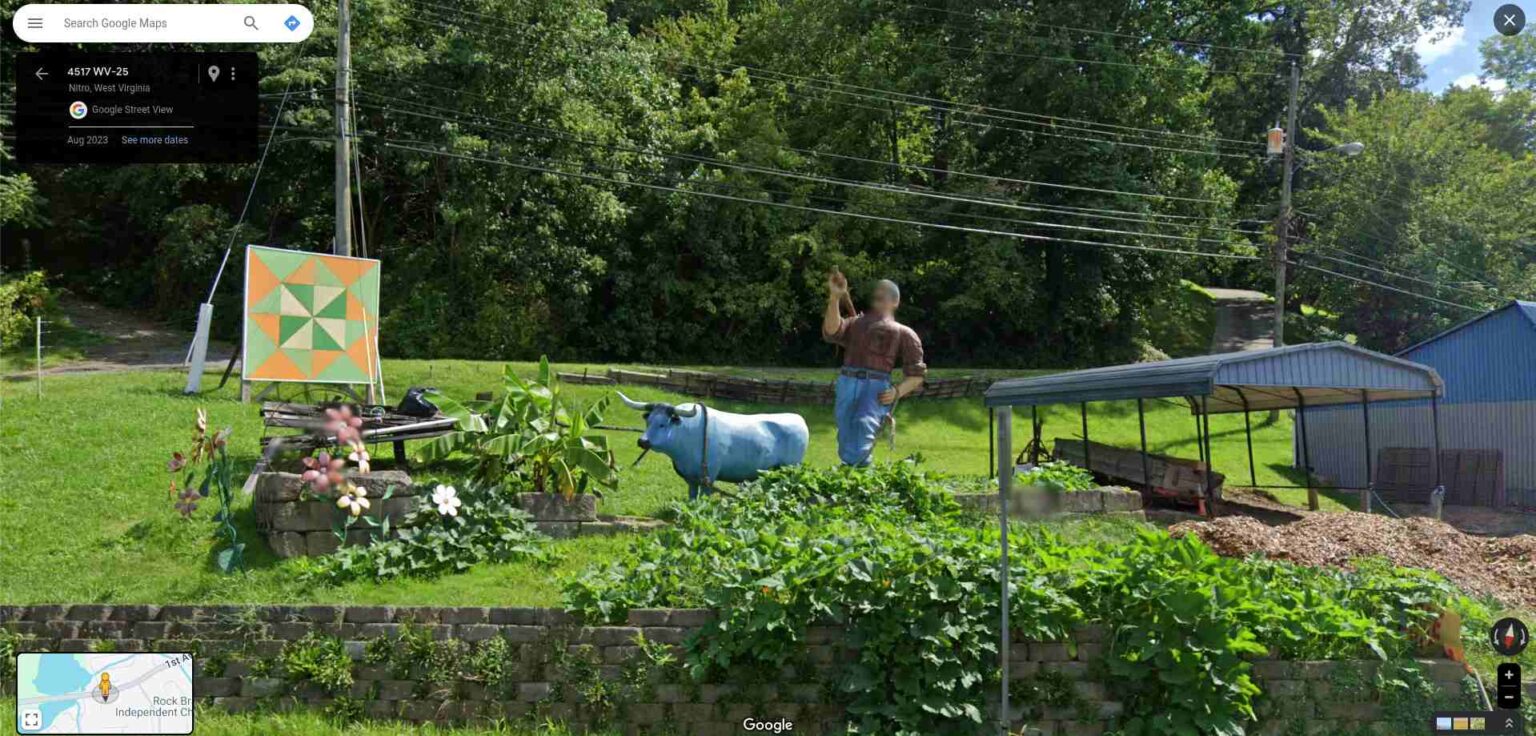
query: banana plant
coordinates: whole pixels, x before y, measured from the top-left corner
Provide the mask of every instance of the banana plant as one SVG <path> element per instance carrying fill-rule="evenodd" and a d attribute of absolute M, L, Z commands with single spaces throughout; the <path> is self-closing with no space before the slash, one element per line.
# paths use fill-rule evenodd
<path fill-rule="evenodd" d="M 541 359 L 536 379 L 525 381 L 508 366 L 503 373 L 503 395 L 498 402 L 459 402 L 437 392 L 431 398 L 444 416 L 456 419 L 455 430 L 419 448 L 415 458 L 422 463 L 440 462 L 456 454 L 468 455 L 474 462 L 474 476 L 491 484 L 511 479 L 536 491 L 561 494 L 568 497 L 587 492 L 601 495 L 600 489 L 616 489 L 618 479 L 615 460 L 606 438 L 594 432 L 609 401 L 605 398 L 583 409 L 564 400 L 546 357 Z"/>

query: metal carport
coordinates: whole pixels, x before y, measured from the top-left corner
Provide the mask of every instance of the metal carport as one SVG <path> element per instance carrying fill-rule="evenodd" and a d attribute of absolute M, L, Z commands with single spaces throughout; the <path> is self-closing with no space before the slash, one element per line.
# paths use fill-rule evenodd
<path fill-rule="evenodd" d="M 1210 467 L 1209 414 L 1285 409 L 1344 404 L 1360 404 L 1368 426 L 1371 401 L 1429 399 L 1433 424 L 1437 459 L 1439 454 L 1438 399 L 1444 390 L 1442 379 L 1432 368 L 1341 342 L 1328 342 L 1083 370 L 997 381 L 985 392 L 984 402 L 996 415 L 995 453 L 993 462 L 999 481 L 1002 560 L 1002 653 L 1009 652 L 1008 514 L 1015 467 L 1012 443 L 1012 408 L 1075 403 L 1081 406 L 1085 452 L 1088 445 L 1088 402 L 1136 400 L 1141 428 L 1141 453 L 1146 457 L 1144 399 L 1183 399 L 1195 416 L 1201 461 Z M 1001 657 L 1002 687 L 1000 719 L 1005 728 L 1008 722 L 1008 657 Z M 1298 411 L 1304 458 L 1306 452 L 1305 411 Z M 1204 491 L 1208 511 L 1215 510 L 1207 473 Z M 1250 474 L 1253 466 L 1251 423 L 1247 421 Z M 1438 458 L 1435 467 L 1436 485 L 1440 484 Z M 1316 496 L 1309 493 L 1309 501 L 1316 507 Z"/>

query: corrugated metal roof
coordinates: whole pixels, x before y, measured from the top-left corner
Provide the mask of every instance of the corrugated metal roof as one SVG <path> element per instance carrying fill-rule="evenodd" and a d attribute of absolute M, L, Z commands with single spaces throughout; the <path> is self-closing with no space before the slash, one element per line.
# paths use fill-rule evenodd
<path fill-rule="evenodd" d="M 997 381 L 984 393 L 987 406 L 1030 405 L 1170 397 L 1207 397 L 1210 413 L 1294 407 L 1303 399 L 1308 406 L 1359 402 L 1361 389 L 1370 391 L 1373 400 L 1424 398 L 1440 393 L 1443 384 L 1433 369 L 1399 358 L 1377 353 L 1339 341 L 1099 368 L 1035 377 Z"/>
<path fill-rule="evenodd" d="M 1395 355 L 1402 356 L 1480 323 L 1497 315 L 1501 315 L 1508 311 L 1513 311 L 1518 317 L 1523 317 L 1528 325 L 1536 329 L 1536 302 L 1515 300 L 1503 306 L 1487 312 L 1443 331 L 1399 351 Z"/>
<path fill-rule="evenodd" d="M 1446 403 L 1479 403 L 1509 401 L 1528 401 L 1536 399 L 1536 340 L 1536 303 L 1516 301 L 1482 315 L 1398 353 L 1398 356 L 1434 367 L 1446 381 Z"/>

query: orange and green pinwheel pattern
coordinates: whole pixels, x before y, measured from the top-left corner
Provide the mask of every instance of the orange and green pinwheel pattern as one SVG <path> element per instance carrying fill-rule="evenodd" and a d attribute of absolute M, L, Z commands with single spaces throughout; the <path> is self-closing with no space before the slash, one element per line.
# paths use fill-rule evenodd
<path fill-rule="evenodd" d="M 248 245 L 246 256 L 246 271 L 243 379 L 250 381 L 291 381 L 325 383 L 370 383 L 376 371 L 369 369 L 377 359 L 377 339 L 380 263 L 376 260 L 328 255 Z"/>

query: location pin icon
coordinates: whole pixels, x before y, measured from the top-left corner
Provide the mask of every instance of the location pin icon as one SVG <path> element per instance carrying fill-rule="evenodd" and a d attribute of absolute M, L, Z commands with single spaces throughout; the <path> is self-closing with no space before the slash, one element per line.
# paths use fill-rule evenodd
<path fill-rule="evenodd" d="M 215 65 L 208 66 L 208 75 L 211 81 L 216 82 L 220 74 L 220 68 Z"/>

